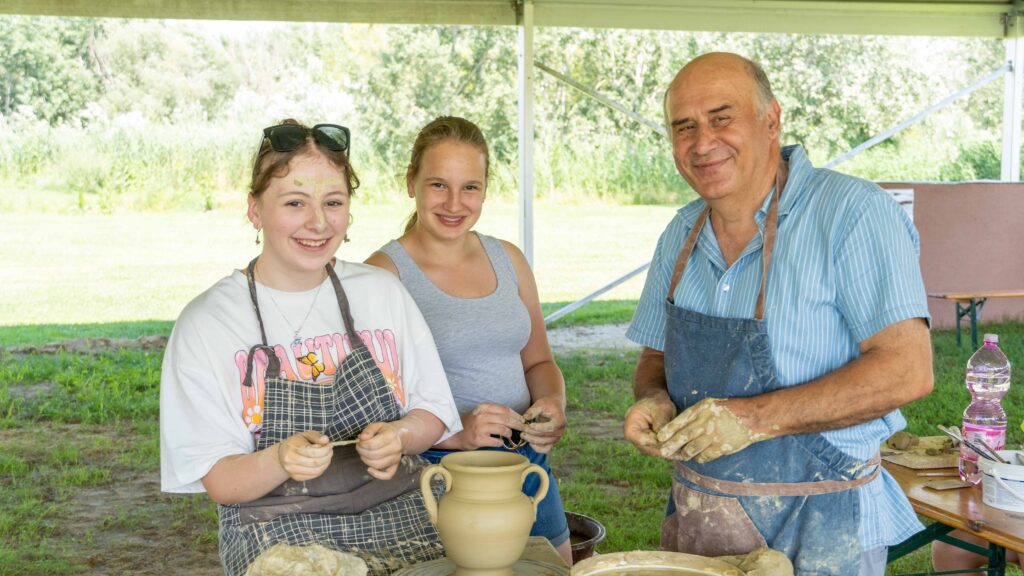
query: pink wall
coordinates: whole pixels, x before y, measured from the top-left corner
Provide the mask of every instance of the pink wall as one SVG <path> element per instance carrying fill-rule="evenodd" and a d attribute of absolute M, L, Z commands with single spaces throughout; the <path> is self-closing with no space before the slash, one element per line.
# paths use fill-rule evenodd
<path fill-rule="evenodd" d="M 889 189 L 914 189 L 913 219 L 921 238 L 921 264 L 926 290 L 932 292 L 999 290 L 1024 290 L 1024 184 L 991 182 L 947 183 L 911 183 L 881 182 L 881 187 Z M 1024 298 L 989 299 L 980 315 L 981 322 L 1015 319 L 1024 321 Z M 955 305 L 951 301 L 929 298 L 929 307 L 935 328 L 950 328 L 955 326 Z"/>

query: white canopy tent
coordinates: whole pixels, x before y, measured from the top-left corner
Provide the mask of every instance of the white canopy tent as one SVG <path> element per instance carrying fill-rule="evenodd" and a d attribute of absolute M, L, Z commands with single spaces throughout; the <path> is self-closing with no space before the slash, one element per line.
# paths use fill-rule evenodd
<path fill-rule="evenodd" d="M 1001 178 L 1005 181 L 1020 181 L 1021 116 L 1024 87 L 1024 41 L 1020 40 L 1024 14 L 1024 0 L 579 0 L 107 0 L 0 0 L 0 14 L 100 17 L 341 22 L 358 23 L 496 25 L 519 26 L 519 165 L 520 245 L 530 262 L 533 254 L 532 206 L 533 192 L 533 82 L 534 76 L 533 33 L 536 26 L 655 29 L 765 33 L 886 35 L 965 36 L 1004 38 L 1011 73 L 1005 75 L 1004 122 Z"/>

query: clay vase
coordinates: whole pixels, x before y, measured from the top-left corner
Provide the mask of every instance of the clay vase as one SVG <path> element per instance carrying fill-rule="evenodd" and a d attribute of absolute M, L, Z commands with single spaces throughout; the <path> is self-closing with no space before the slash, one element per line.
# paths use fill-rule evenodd
<path fill-rule="evenodd" d="M 452 453 L 442 458 L 440 464 L 428 466 L 421 476 L 421 489 L 430 519 L 436 526 L 447 556 L 456 566 L 456 576 L 486 575 L 490 576 L 511 575 L 513 566 L 524 551 L 539 503 L 547 495 L 549 479 L 545 471 L 522 455 L 497 451 L 470 451 Z M 522 483 L 531 472 L 540 475 L 540 486 L 535 498 L 527 497 L 522 491 Z M 430 482 L 435 475 L 443 476 L 446 492 L 437 502 L 431 490 Z"/>

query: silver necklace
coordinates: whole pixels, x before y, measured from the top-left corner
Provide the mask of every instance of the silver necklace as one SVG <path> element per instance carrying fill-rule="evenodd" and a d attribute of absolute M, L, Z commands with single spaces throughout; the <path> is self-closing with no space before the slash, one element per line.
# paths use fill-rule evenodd
<path fill-rule="evenodd" d="M 297 328 L 292 325 L 283 311 L 274 298 L 270 288 L 264 283 L 266 293 L 277 310 L 290 329 L 293 331 L 293 336 L 292 345 L 298 345 L 302 342 L 299 334 L 314 308 L 320 292 L 324 283 L 323 279 L 318 286 L 309 308 L 304 317 Z"/>

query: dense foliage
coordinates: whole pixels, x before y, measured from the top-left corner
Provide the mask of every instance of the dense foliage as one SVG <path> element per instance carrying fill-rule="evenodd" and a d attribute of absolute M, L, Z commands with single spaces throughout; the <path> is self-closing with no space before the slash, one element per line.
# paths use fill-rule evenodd
<path fill-rule="evenodd" d="M 187 22 L 0 17 L 0 208 L 83 210 L 210 208 L 237 202 L 258 129 L 282 118 L 340 122 L 353 127 L 355 165 L 363 177 L 365 198 L 383 198 L 399 190 L 409 146 L 418 127 L 439 113 L 466 115 L 483 126 L 494 157 L 492 192 L 505 195 L 516 189 L 516 33 L 515 28 Z M 740 52 L 763 62 L 784 110 L 784 141 L 803 143 L 818 164 L 832 158 L 1002 65 L 1003 48 L 998 40 L 884 37 L 767 35 L 544 28 L 536 34 L 538 61 L 655 121 L 660 121 L 662 90 L 680 66 L 695 55 L 714 49 Z M 558 201 L 605 201 L 621 203 L 678 203 L 686 188 L 672 166 L 664 141 L 653 131 L 538 70 L 536 88 L 536 176 L 538 196 Z M 990 85 L 840 167 L 845 171 L 876 179 L 962 180 L 998 177 L 1002 81 Z M 14 193 L 28 187 L 43 195 L 29 200 Z"/>

